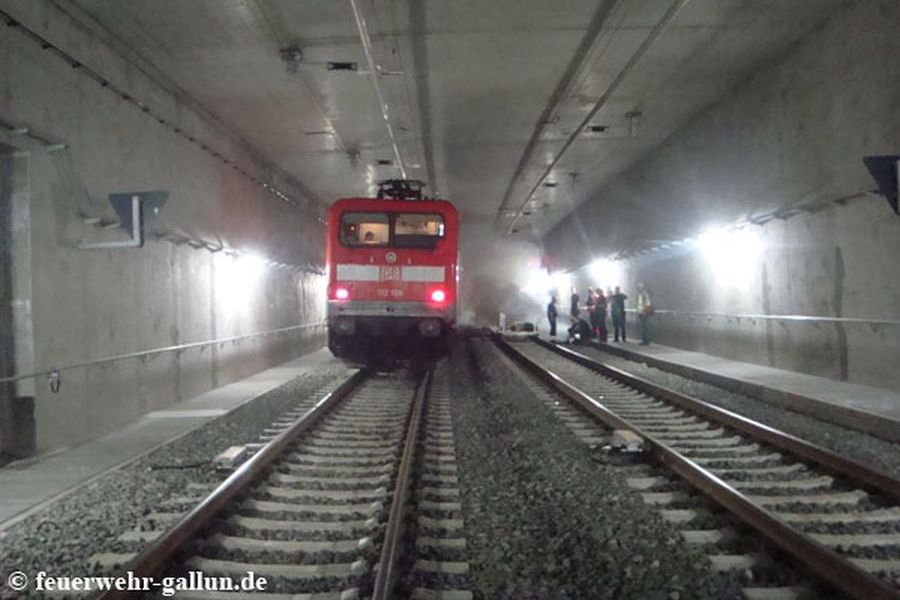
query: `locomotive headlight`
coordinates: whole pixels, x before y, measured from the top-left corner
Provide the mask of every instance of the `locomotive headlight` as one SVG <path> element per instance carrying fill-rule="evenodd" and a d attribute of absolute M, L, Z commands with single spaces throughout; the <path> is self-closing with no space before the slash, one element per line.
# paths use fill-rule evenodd
<path fill-rule="evenodd" d="M 344 287 L 339 287 L 335 289 L 334 295 L 335 299 L 341 300 L 345 300 L 349 298 L 349 290 Z"/>
<path fill-rule="evenodd" d="M 430 296 L 430 300 L 435 303 L 444 303 L 447 298 L 446 292 L 441 289 L 436 289 L 431 292 Z"/>

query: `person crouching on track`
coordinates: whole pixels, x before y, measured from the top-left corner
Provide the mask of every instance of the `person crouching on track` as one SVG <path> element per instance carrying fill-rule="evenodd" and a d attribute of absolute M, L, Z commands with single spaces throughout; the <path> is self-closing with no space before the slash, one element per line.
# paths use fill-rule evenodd
<path fill-rule="evenodd" d="M 592 336 L 591 326 L 588 321 L 576 314 L 571 319 L 572 323 L 568 330 L 568 336 L 567 343 L 572 344 L 583 344 L 588 342 Z"/>
<path fill-rule="evenodd" d="M 574 318 L 572 326 L 568 329 L 569 337 L 566 343 L 573 344 L 585 344 L 590 341 L 592 332 L 590 324 L 584 318 Z"/>

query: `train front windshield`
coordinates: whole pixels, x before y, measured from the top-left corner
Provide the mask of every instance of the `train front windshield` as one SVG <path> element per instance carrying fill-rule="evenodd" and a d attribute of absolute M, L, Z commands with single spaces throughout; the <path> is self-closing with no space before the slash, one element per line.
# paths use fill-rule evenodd
<path fill-rule="evenodd" d="M 340 242 L 345 246 L 372 246 L 385 247 L 434 249 L 437 243 L 445 234 L 445 224 L 442 215 L 430 213 L 371 213 L 349 212 L 341 215 Z"/>

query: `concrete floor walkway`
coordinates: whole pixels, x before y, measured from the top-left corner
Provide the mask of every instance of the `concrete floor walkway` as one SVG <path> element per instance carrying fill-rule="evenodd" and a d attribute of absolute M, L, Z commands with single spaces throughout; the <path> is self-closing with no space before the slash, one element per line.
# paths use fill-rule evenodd
<path fill-rule="evenodd" d="M 842 382 L 826 378 L 728 359 L 717 356 L 656 344 L 641 346 L 636 343 L 624 343 L 594 344 L 616 355 L 643 362 L 648 365 L 694 378 L 831 422 L 870 433 L 892 441 L 900 441 L 900 392 L 865 385 Z"/>
<path fill-rule="evenodd" d="M 10 464 L 0 470 L 0 531 L 19 521 L 72 490 L 214 419 L 295 378 L 334 363 L 335 359 L 327 349 L 321 349 L 231 384 L 213 390 L 160 411 L 154 411 L 127 425 L 85 444 Z"/>

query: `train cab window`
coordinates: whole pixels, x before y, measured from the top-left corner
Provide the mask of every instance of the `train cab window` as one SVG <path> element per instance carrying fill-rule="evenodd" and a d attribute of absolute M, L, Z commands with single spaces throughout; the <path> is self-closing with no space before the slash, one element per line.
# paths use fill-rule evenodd
<path fill-rule="evenodd" d="M 340 236 L 342 244 L 348 246 L 387 246 L 390 238 L 390 222 L 387 214 L 376 213 L 346 213 L 341 216 L 341 227 Z"/>
<path fill-rule="evenodd" d="M 393 246 L 398 247 L 434 249 L 438 240 L 444 236 L 445 224 L 442 216 L 438 214 L 416 213 L 400 213 L 394 216 L 394 235 Z"/>

